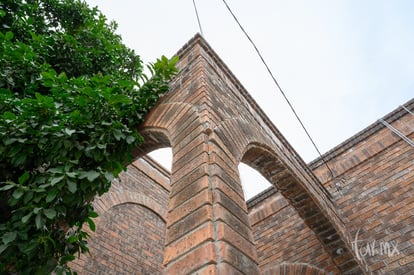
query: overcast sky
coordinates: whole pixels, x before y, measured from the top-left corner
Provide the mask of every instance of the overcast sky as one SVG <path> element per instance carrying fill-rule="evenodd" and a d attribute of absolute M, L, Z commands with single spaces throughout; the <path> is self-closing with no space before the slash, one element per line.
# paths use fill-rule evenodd
<path fill-rule="evenodd" d="M 266 61 L 321 151 L 325 152 L 411 99 L 414 93 L 414 0 L 288 0 L 260 0 L 256 1 L 238 0 L 226 0 L 239 20 L 261 51 Z M 301 156 L 307 163 L 317 157 L 316 152 L 282 97 L 253 49 L 238 27 L 221 0 L 196 0 L 198 10 L 205 39 L 219 55 Z M 129 0 L 87 0 L 91 6 L 97 6 L 111 20 L 115 20 L 119 25 L 118 31 L 126 45 L 136 50 L 145 62 L 151 62 L 162 55 L 173 56 L 199 29 L 192 0 L 153 0 L 149 1 Z M 264 188 L 248 172 L 241 172 L 248 198 Z"/>

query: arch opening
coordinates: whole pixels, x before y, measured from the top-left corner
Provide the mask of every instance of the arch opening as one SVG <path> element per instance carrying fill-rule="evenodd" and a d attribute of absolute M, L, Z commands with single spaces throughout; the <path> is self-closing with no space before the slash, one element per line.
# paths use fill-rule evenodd
<path fill-rule="evenodd" d="M 157 149 L 147 154 L 168 171 L 171 172 L 172 164 L 172 148 L 170 147 L 166 147 L 158 149 Z"/>
<path fill-rule="evenodd" d="M 328 219 L 324 211 L 331 211 L 327 204 L 319 204 L 314 200 L 318 198 L 310 190 L 312 182 L 302 182 L 300 171 L 296 172 L 287 165 L 283 156 L 278 156 L 277 152 L 259 144 L 250 144 L 245 151 L 241 161 L 248 164 L 259 171 L 268 181 L 278 189 L 275 195 L 270 197 L 264 196 L 264 204 L 257 207 L 255 215 L 250 212 L 251 219 L 255 220 L 252 224 L 259 224 L 263 217 L 275 217 L 275 227 L 283 225 L 287 222 L 286 218 L 290 217 L 294 217 L 292 221 L 287 223 L 288 227 L 280 229 L 276 234 L 280 234 L 284 242 L 286 239 L 282 237 L 289 232 L 305 232 L 292 240 L 298 244 L 297 249 L 301 249 L 305 247 L 306 243 L 300 236 L 307 236 L 305 240 L 313 240 L 311 243 L 318 246 L 319 256 L 323 257 L 327 260 L 324 263 L 318 262 L 318 267 L 327 268 L 341 272 L 350 269 L 345 263 L 338 264 L 338 258 L 345 257 L 341 254 L 344 254 L 352 260 L 352 254 L 336 229 L 332 220 Z M 314 254 L 309 256 L 305 262 L 319 261 L 319 257 Z M 274 209 L 279 209 L 287 213 L 275 215 Z M 298 261 L 297 256 L 292 254 L 292 258 L 284 259 Z M 344 249 L 345 253 L 340 254 L 336 252 L 339 248 Z M 292 243 L 287 242 L 283 245 L 292 247 Z M 308 251 L 316 249 L 308 247 Z M 329 238 L 325 235 L 329 231 Z M 263 240 L 266 245 L 268 240 Z M 357 265 L 356 261 L 351 263 Z M 284 217 L 281 221 L 279 217 Z"/>
<path fill-rule="evenodd" d="M 238 167 L 243 191 L 245 200 L 247 201 L 251 199 L 268 188 L 272 187 L 272 184 L 257 171 L 257 170 L 242 162 L 241 162 Z"/>

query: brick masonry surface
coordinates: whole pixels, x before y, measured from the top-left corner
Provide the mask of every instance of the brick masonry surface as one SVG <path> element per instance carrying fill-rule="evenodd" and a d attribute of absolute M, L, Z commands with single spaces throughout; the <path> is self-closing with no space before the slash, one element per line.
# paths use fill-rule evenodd
<path fill-rule="evenodd" d="M 201 36 L 197 35 L 178 52 L 180 73 L 170 84 L 170 90 L 150 112 L 140 130 L 146 142 L 133 152 L 136 159 L 113 185 L 109 192 L 93 202 L 100 216 L 97 220 L 97 231 L 91 234 L 91 256 L 84 255 L 72 265 L 81 274 L 336 274 L 408 274 L 413 268 L 412 208 L 413 148 L 378 122 L 327 153 L 325 157 L 335 174 L 334 181 L 318 159 L 307 166 L 261 110 L 243 87 Z M 274 187 L 245 202 L 238 170 L 239 162 L 244 162 L 259 171 Z M 400 109 L 383 118 L 412 139 L 413 119 Z M 170 146 L 174 155 L 171 174 L 145 155 L 153 150 Z M 398 255 L 383 255 L 361 256 L 367 251 L 360 247 L 367 244 L 372 246 L 373 240 L 379 245 L 398 244 Z M 353 246 L 356 234 L 362 242 L 358 242 L 357 249 Z M 410 110 L 414 109 L 412 102 L 406 105 Z"/>
<path fill-rule="evenodd" d="M 168 201 L 169 173 L 149 158 L 145 158 L 136 161 L 128 167 L 127 171 L 121 174 L 120 180 L 114 182 L 109 192 L 97 199 L 94 203 L 95 208 L 100 215 L 96 222 L 96 232 L 90 232 L 91 236 L 90 247 L 91 256 L 84 255 L 73 263 L 73 269 L 81 274 L 161 274 L 163 269 L 163 261 L 166 223 L 165 218 Z"/>
<path fill-rule="evenodd" d="M 352 236 L 358 235 L 358 247 L 361 254 L 366 254 L 366 258 L 372 272 L 379 274 L 414 274 L 414 147 L 404 140 L 378 121 L 369 128 L 376 130 L 371 134 L 367 133 L 361 137 L 350 140 L 326 155 L 330 159 L 328 163 L 333 168 L 337 179 L 331 180 L 327 177 L 325 168 L 317 162 L 311 164 L 315 172 L 326 187 L 330 189 L 341 212 Z M 412 141 L 414 140 L 414 116 L 401 107 L 385 118 L 389 123 Z M 413 100 L 404 105 L 409 109 L 414 110 L 414 102 Z M 366 251 L 367 244 L 376 249 Z M 339 150 L 340 154 L 334 154 Z"/>
<path fill-rule="evenodd" d="M 378 121 L 333 149 L 324 156 L 335 175 L 335 179 L 331 178 L 327 168 L 320 159 L 313 161 L 310 165 L 314 172 L 332 195 L 342 217 L 353 238 L 351 241 L 358 253 L 357 257 L 364 258 L 369 267 L 368 273 L 377 274 L 414 274 L 414 148 L 400 137 Z M 315 237 L 303 231 L 304 227 L 303 221 L 295 214 L 295 210 L 281 195 L 276 189 L 271 188 L 249 202 L 249 216 L 255 235 L 255 241 L 261 265 L 265 270 L 268 263 L 302 262 L 314 265 L 326 271 L 332 271 L 337 274 L 328 261 L 324 261 L 323 251 L 316 246 L 308 250 L 309 244 L 314 243 Z M 383 118 L 408 138 L 414 141 L 414 116 L 401 107 Z M 414 99 L 404 105 L 409 110 L 414 110 Z"/>
<path fill-rule="evenodd" d="M 283 263 L 287 262 L 294 263 L 306 263 L 309 265 L 313 265 L 325 271 L 331 271 L 337 274 L 339 271 L 328 254 L 324 249 L 314 232 L 306 225 L 297 212 L 281 194 L 278 192 L 264 200 L 250 209 L 249 215 L 255 238 L 256 250 L 257 248 L 261 270 L 266 270 L 273 269 L 276 263 Z"/>

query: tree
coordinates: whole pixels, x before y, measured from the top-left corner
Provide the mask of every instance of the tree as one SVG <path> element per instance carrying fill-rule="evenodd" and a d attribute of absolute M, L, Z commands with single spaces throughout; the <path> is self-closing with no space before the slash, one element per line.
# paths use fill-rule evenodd
<path fill-rule="evenodd" d="M 82 227 L 87 223 L 91 230 L 95 229 L 93 218 L 97 216 L 91 204 L 94 197 L 102 194 L 110 188 L 111 182 L 131 160 L 131 149 L 140 145 L 144 139 L 136 130 L 146 114 L 168 88 L 168 82 L 177 71 L 175 65 L 177 58 L 168 59 L 164 56 L 153 64 L 148 65 L 150 76 L 144 75 L 142 62 L 138 55 L 123 44 L 120 36 L 116 34 L 116 24 L 107 22 L 106 18 L 95 8 L 91 8 L 79 0 L 3 0 L 0 4 L 0 206 L 0 273 L 45 274 L 55 271 L 59 274 L 71 272 L 67 265 L 79 253 L 88 251 L 87 240 L 88 235 Z"/>

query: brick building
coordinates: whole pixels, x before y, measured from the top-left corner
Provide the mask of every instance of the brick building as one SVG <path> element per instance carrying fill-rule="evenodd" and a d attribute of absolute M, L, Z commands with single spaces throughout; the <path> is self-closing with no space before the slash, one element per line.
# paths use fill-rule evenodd
<path fill-rule="evenodd" d="M 91 255 L 83 255 L 72 266 L 81 274 L 360 274 L 414 274 L 414 116 L 411 112 L 414 108 L 414 99 L 397 109 L 325 154 L 324 158 L 334 173 L 332 177 L 323 162 L 318 159 L 306 165 L 221 60 L 201 36 L 197 35 L 178 52 L 180 72 L 170 85 L 170 90 L 146 118 L 141 130 L 145 138 L 145 144 L 134 152 L 136 159 L 113 185 L 110 191 L 93 202 L 100 216 L 96 221 L 97 231 L 91 234 Z M 261 173 L 273 186 L 247 202 L 244 200 L 238 169 L 239 162 L 247 164 Z M 171 147 L 173 154 L 172 172 L 167 171 L 145 154 L 162 147 Z"/>

